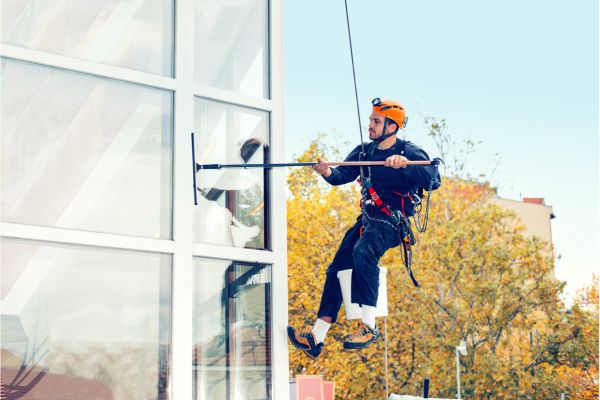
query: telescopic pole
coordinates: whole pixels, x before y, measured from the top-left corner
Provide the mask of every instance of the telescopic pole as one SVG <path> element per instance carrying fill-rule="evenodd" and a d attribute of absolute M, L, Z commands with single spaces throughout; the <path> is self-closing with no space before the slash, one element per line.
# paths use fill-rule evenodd
<path fill-rule="evenodd" d="M 237 168 L 265 168 L 288 167 L 297 167 L 312 166 L 318 164 L 317 162 L 300 162 L 296 163 L 279 163 L 243 164 L 200 164 L 196 163 L 196 171 L 210 169 Z M 330 166 L 385 166 L 385 161 L 334 161 L 324 163 Z M 401 164 L 402 166 L 409 165 L 428 165 L 435 164 L 435 161 L 421 160 L 416 161 L 407 161 Z"/>

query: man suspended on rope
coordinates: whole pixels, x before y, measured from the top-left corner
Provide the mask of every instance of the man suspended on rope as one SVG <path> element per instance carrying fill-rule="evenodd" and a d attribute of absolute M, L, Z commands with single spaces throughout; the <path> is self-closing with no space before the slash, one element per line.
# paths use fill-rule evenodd
<path fill-rule="evenodd" d="M 331 185 L 342 185 L 360 178 L 363 189 L 362 209 L 357 221 L 346 233 L 326 273 L 326 278 L 315 325 L 310 332 L 298 332 L 288 325 L 288 335 L 292 344 L 314 359 L 321 353 L 326 335 L 332 323 L 336 321 L 343 299 L 337 272 L 352 268 L 351 292 L 352 302 L 362 306 L 362 317 L 356 332 L 348 337 L 344 344 L 344 349 L 363 349 L 382 338 L 382 334 L 377 330 L 375 317 L 379 282 L 379 260 L 387 250 L 400 245 L 400 218 L 409 224 L 408 217 L 415 214 L 415 207 L 419 200 L 417 194 L 420 188 L 437 189 L 440 185 L 440 177 L 435 165 L 404 165 L 407 160 L 429 160 L 427 153 L 414 144 L 396 137 L 398 130 L 406 125 L 405 109 L 395 101 L 374 99 L 369 125 L 369 137 L 372 143 L 359 145 L 347 156 L 346 161 L 385 161 L 385 167 L 379 166 L 364 168 L 352 166 L 329 167 L 324 160 L 318 159 L 319 163 L 312 168 Z"/>

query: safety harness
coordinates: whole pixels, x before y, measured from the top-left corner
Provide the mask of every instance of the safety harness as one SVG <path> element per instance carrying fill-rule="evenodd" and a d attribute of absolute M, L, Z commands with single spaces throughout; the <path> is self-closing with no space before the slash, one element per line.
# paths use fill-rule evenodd
<path fill-rule="evenodd" d="M 411 280 L 416 287 L 420 286 L 413 273 L 412 268 L 412 247 L 416 242 L 415 236 L 412 230 L 410 221 L 405 211 L 405 201 L 409 201 L 414 205 L 415 213 L 415 225 L 418 231 L 422 233 L 426 230 L 428 218 L 431 192 L 436 180 L 435 174 L 433 173 L 428 190 L 426 209 L 422 224 L 420 216 L 422 209 L 422 203 L 423 193 L 421 189 L 414 193 L 409 192 L 404 194 L 397 192 L 392 192 L 400 197 L 401 205 L 399 210 L 394 209 L 387 203 L 383 201 L 373 186 L 371 180 L 371 170 L 368 166 L 368 174 L 362 173 L 357 181 L 362 187 L 361 191 L 362 195 L 361 200 L 361 218 L 362 226 L 360 230 L 361 235 L 366 226 L 369 221 L 377 222 L 385 224 L 391 227 L 397 232 L 402 249 L 401 255 L 405 266 Z M 397 144 L 393 146 L 396 154 L 404 154 L 405 141 L 401 141 L 401 147 L 397 149 Z M 436 157 L 432 162 L 433 166 L 437 167 L 442 160 Z M 359 160 L 369 157 L 364 151 L 359 154 Z M 376 210 L 388 218 L 377 218 L 377 213 L 373 211 Z M 375 147 L 375 143 L 371 143 L 369 150 Z"/>

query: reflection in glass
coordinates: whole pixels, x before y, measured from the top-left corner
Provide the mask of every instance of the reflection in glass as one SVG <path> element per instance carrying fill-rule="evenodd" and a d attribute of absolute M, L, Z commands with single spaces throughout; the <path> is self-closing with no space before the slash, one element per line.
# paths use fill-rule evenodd
<path fill-rule="evenodd" d="M 218 0 L 195 0 L 195 79 L 198 83 L 232 91 L 255 97 L 264 98 L 269 97 L 268 76 L 268 48 L 267 44 L 268 32 L 268 0 L 229 1 L 225 2 Z"/>
<path fill-rule="evenodd" d="M 173 0 L 3 0 L 1 4 L 2 18 L 2 42 L 12 45 L 139 70 L 152 73 L 172 76 L 173 36 Z"/>
<path fill-rule="evenodd" d="M 194 353 L 193 357 L 194 379 L 194 400 L 262 400 L 271 398 L 270 301 L 270 292 L 271 270 L 269 265 L 247 264 L 219 260 L 195 259 L 194 264 Z"/>
<path fill-rule="evenodd" d="M 15 61 L 3 60 L 2 64 L 1 133 L 1 197 L 2 219 L 9 222 L 170 239 L 171 211 L 172 117 L 172 93 Z"/>
<path fill-rule="evenodd" d="M 201 170 L 197 176 L 197 184 L 201 192 L 198 197 L 198 204 L 194 213 L 194 241 L 232 246 L 263 249 L 269 247 L 266 217 L 268 213 L 268 201 L 265 205 L 265 187 L 268 187 L 269 171 L 261 168 L 237 169 Z M 268 113 L 196 99 L 195 103 L 196 161 L 201 164 L 250 163 L 259 163 L 268 162 Z"/>
<path fill-rule="evenodd" d="M 42 244 L 29 241 L 3 239 L 1 245 L 2 254 L 1 379 L 7 398 L 79 400 L 84 399 L 104 400 L 167 399 L 170 350 L 170 294 L 171 280 L 169 256 L 137 252 Z"/>

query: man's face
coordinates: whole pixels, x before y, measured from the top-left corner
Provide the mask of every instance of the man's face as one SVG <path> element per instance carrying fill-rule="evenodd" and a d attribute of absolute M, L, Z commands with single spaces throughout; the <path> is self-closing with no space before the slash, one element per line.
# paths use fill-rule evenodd
<path fill-rule="evenodd" d="M 382 136 L 385 117 L 384 115 L 377 113 L 373 111 L 369 119 L 369 136 L 370 140 L 374 140 Z"/>

